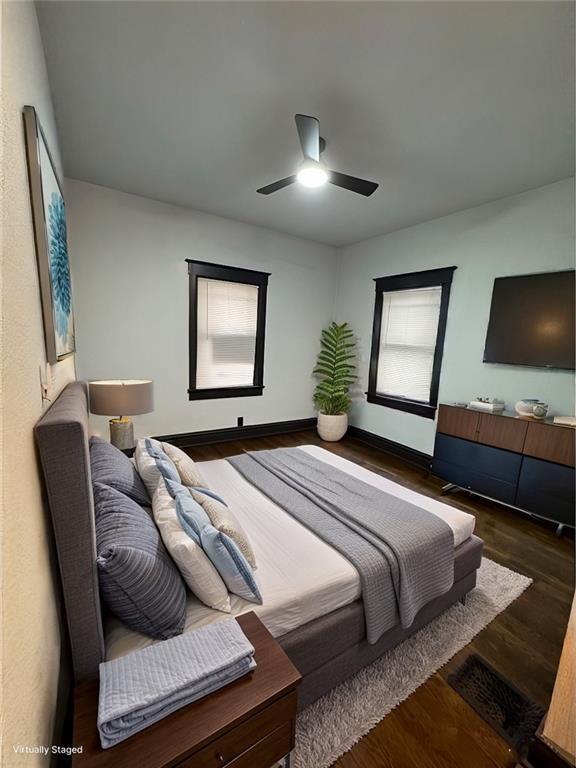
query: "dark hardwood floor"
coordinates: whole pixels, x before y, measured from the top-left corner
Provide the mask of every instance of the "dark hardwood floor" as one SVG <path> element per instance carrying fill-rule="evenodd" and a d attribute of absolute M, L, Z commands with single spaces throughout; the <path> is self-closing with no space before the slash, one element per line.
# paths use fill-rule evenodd
<path fill-rule="evenodd" d="M 485 556 L 534 579 L 531 587 L 476 637 L 474 641 L 395 710 L 335 764 L 335 768 L 510 768 L 516 765 L 516 756 L 507 745 L 453 690 L 446 681 L 449 672 L 471 651 L 477 652 L 514 684 L 542 706 L 547 707 L 551 695 L 574 590 L 574 543 L 572 538 L 555 538 L 553 526 L 538 522 L 505 507 L 462 493 L 443 498 L 445 502 L 475 514 L 476 533 L 485 540 Z M 211 460 L 247 451 L 315 443 L 344 457 L 428 495 L 439 496 L 442 482 L 425 471 L 347 437 L 340 443 L 321 443 L 315 432 L 310 431 L 266 438 L 256 438 L 188 449 L 195 460 Z"/>

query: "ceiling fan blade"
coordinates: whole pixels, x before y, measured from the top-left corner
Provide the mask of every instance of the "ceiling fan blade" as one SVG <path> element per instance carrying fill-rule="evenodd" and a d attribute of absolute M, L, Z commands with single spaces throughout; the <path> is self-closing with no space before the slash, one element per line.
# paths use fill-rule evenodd
<path fill-rule="evenodd" d="M 257 193 L 265 195 L 268 195 L 283 188 L 292 184 L 296 181 L 296 175 L 290 176 L 270 184 L 257 190 Z"/>
<path fill-rule="evenodd" d="M 319 123 L 318 119 L 311 116 L 296 114 L 295 120 L 302 149 L 305 158 L 314 161 L 319 162 L 320 158 L 320 142 Z"/>
<path fill-rule="evenodd" d="M 329 180 L 332 184 L 365 196 L 370 196 L 379 186 L 377 183 L 333 171 L 330 171 L 329 176 Z"/>

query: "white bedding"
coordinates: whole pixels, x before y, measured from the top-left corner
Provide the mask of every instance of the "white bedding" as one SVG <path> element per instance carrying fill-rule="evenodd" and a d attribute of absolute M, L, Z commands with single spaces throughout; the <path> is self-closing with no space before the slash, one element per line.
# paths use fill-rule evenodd
<path fill-rule="evenodd" d="M 278 637 L 352 602 L 360 597 L 360 584 L 358 572 L 346 559 L 252 486 L 224 459 L 200 463 L 200 469 L 209 486 L 225 498 L 251 540 L 258 566 L 255 576 L 263 596 L 263 605 L 257 606 L 231 594 L 232 615 L 237 615 L 252 610 L 261 618 L 273 636 Z M 382 490 L 412 502 L 440 517 L 452 528 L 456 547 L 473 533 L 475 520 L 473 516 L 411 490 L 316 446 L 302 446 L 302 450 Z M 106 628 L 106 659 L 113 659 L 157 641 L 131 630 L 114 617 L 109 617 Z M 223 618 L 229 615 L 208 608 L 190 595 L 185 632 Z"/>

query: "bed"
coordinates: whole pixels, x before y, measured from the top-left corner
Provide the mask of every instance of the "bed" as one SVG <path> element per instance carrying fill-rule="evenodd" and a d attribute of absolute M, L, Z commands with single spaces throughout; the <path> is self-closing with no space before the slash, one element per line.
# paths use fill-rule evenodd
<path fill-rule="evenodd" d="M 349 561 L 248 482 L 227 460 L 201 462 L 200 469 L 211 488 L 226 497 L 251 540 L 259 565 L 256 575 L 264 600 L 260 607 L 232 595 L 232 611 L 235 616 L 254 609 L 304 677 L 299 694 L 299 707 L 304 707 L 434 618 L 474 589 L 482 552 L 482 540 L 474 535 L 474 517 L 437 500 L 422 495 L 316 446 L 302 446 L 301 451 L 372 486 L 415 504 L 444 520 L 454 533 L 454 582 L 451 589 L 422 608 L 408 629 L 396 624 L 375 643 L 368 643 L 359 574 Z M 90 479 L 87 387 L 82 381 L 70 384 L 37 424 L 36 433 L 57 548 L 76 682 L 97 678 L 99 663 L 149 645 L 155 640 L 127 628 L 116 618 L 106 614 L 101 605 L 95 561 L 94 510 Z M 200 603 L 190 594 L 185 632 L 227 616 Z"/>

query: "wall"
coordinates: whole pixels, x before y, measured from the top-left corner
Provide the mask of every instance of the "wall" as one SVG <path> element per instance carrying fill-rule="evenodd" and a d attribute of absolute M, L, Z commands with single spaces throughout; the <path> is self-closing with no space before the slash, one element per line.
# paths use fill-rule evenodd
<path fill-rule="evenodd" d="M 571 373 L 481 363 L 494 277 L 574 267 L 573 180 L 567 180 L 337 250 L 256 227 L 126 194 L 82 182 L 66 180 L 78 340 L 78 371 L 80 378 L 133 377 L 155 378 L 156 412 L 135 419 L 137 434 L 166 434 L 234 426 L 238 415 L 244 417 L 246 425 L 313 416 L 311 372 L 317 350 L 319 329 L 331 319 L 350 320 L 358 336 L 360 378 L 350 423 L 425 452 L 432 452 L 435 424 L 430 420 L 367 403 L 361 394 L 366 390 L 374 298 L 373 278 L 384 275 L 455 265 L 440 386 L 440 401 L 465 401 L 478 394 L 502 396 L 510 406 L 521 397 L 545 398 L 555 413 L 574 413 L 573 377 Z M 188 372 L 187 337 L 188 293 L 185 258 L 194 258 L 271 272 L 268 303 L 264 393 L 263 397 L 190 402 L 187 398 Z M 106 418 L 94 418 L 94 430 L 107 434 Z"/>
<path fill-rule="evenodd" d="M 60 172 L 61 164 L 43 54 L 34 5 L 29 2 L 3 2 L 2 7 L 2 128 L 3 169 L 2 298 L 2 366 L 1 387 L 2 409 L 2 508 L 0 517 L 2 540 L 2 683 L 1 764 L 7 767 L 41 765 L 47 759 L 37 755 L 19 756 L 12 750 L 15 744 L 34 746 L 50 744 L 55 720 L 61 647 L 53 561 L 47 515 L 44 509 L 33 441 L 33 427 L 43 410 L 40 383 L 40 367 L 45 368 L 44 343 L 28 185 L 21 109 L 27 103 L 36 107 Z M 74 361 L 69 359 L 51 369 L 49 398 L 53 399 L 65 384 L 74 378 Z"/>
<path fill-rule="evenodd" d="M 331 320 L 335 283 L 335 256 L 332 248 L 249 225 L 68 179 L 67 196 L 76 314 L 78 376 L 82 378 L 152 378 L 155 382 L 155 413 L 135 418 L 136 434 L 168 434 L 235 426 L 237 416 L 243 416 L 245 425 L 313 417 L 312 394 L 314 383 L 311 374 L 318 348 L 320 329 Z M 264 390 L 262 397 L 236 398 L 207 401 L 188 401 L 188 284 L 186 258 L 195 259 L 270 272 L 267 309 Z M 107 435 L 106 418 L 94 418 L 94 430 Z"/>
<path fill-rule="evenodd" d="M 439 396 L 441 402 L 466 401 L 478 395 L 503 397 L 510 407 L 522 397 L 539 397 L 549 403 L 553 413 L 574 414 L 574 377 L 572 373 L 483 363 L 482 359 L 494 277 L 574 268 L 574 187 L 571 179 L 497 201 L 347 247 L 339 251 L 336 317 L 350 321 L 359 337 L 361 390 L 366 391 L 369 361 L 374 301 L 374 277 L 456 265 L 450 301 Z M 432 453 L 435 425 L 431 420 L 365 402 L 365 398 L 358 398 L 351 414 L 352 424 L 427 453 Z"/>

